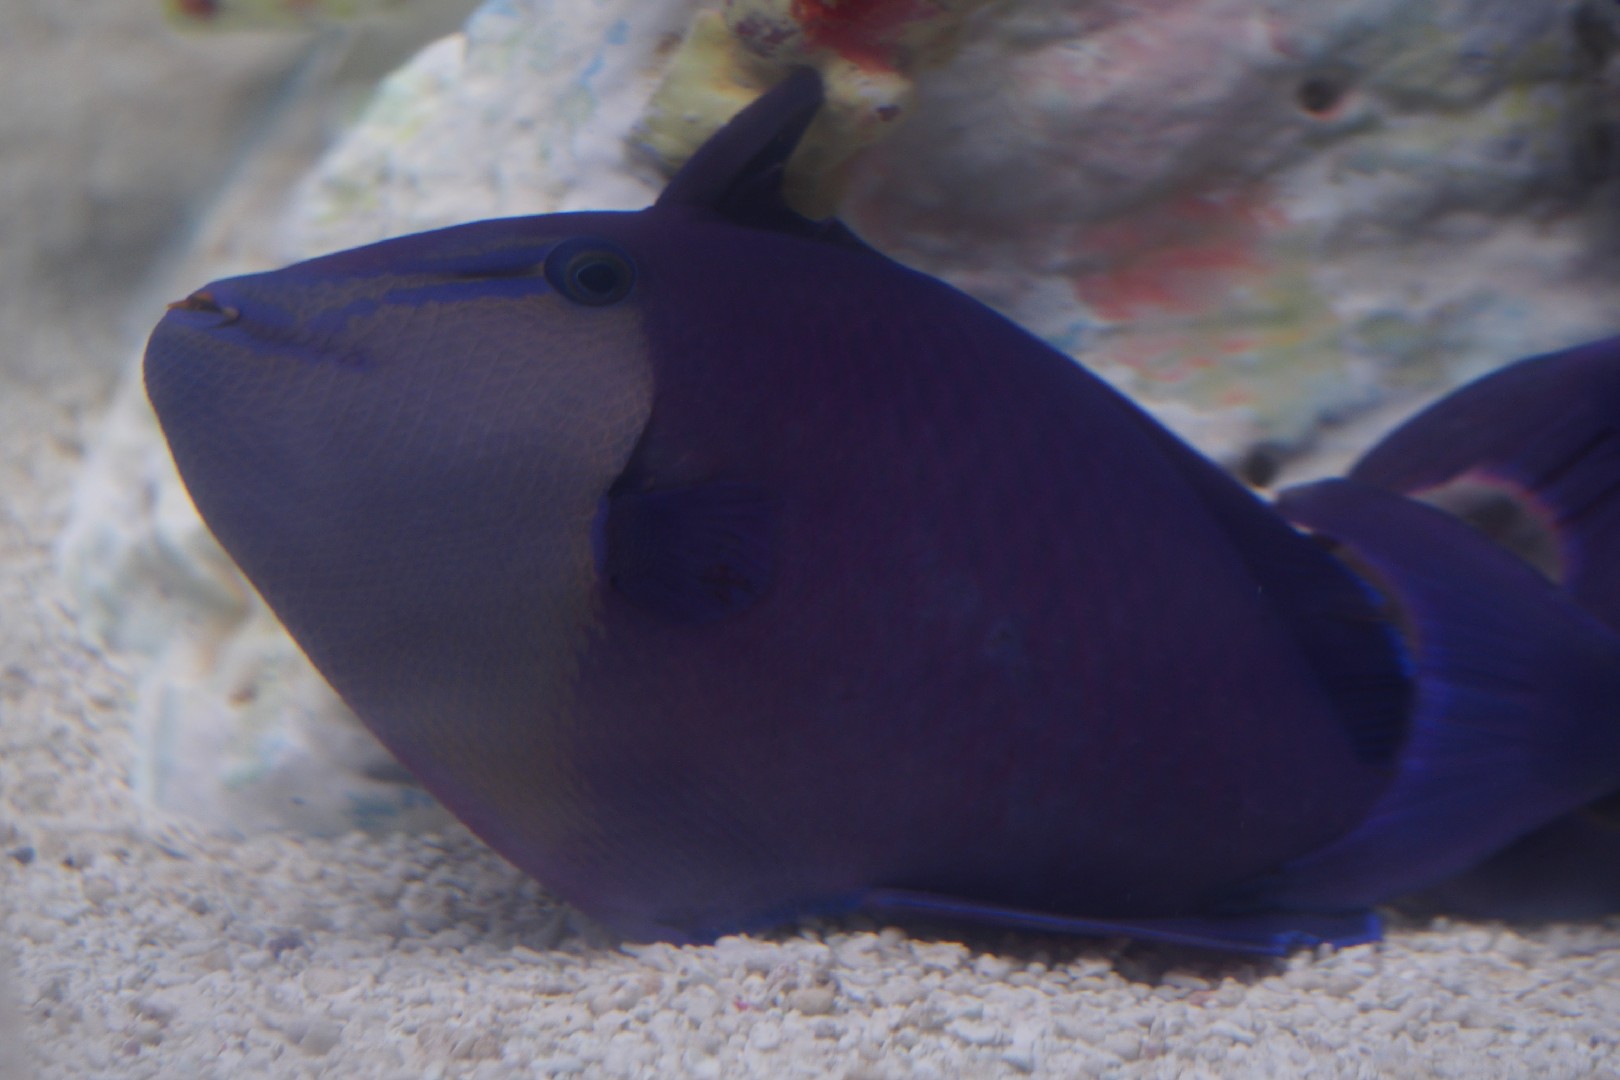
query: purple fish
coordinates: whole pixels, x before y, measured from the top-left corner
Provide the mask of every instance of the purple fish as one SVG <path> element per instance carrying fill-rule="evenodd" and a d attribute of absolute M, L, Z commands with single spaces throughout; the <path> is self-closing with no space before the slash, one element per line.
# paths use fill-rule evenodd
<path fill-rule="evenodd" d="M 1072 360 L 956 290 L 875 253 L 838 222 L 805 220 L 781 201 L 782 166 L 822 101 L 817 77 L 796 72 L 705 144 L 648 210 L 492 220 L 406 237 L 208 286 L 175 305 L 151 336 L 146 387 L 202 517 L 330 683 L 422 783 L 502 855 L 587 913 L 634 939 L 701 940 L 799 917 L 863 909 L 1266 952 L 1377 936 L 1369 905 L 1440 880 L 1620 785 L 1620 638 L 1520 561 L 1448 516 L 1366 483 L 1343 481 L 1298 495 L 1288 507 L 1309 537 Z"/>

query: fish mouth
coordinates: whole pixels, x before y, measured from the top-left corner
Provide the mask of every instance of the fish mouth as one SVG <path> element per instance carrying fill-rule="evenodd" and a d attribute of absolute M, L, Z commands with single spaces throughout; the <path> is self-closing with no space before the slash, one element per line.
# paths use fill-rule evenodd
<path fill-rule="evenodd" d="M 153 331 L 148 344 L 148 357 L 157 354 L 161 365 L 206 362 L 215 367 L 231 360 L 357 370 L 367 370 L 374 366 L 367 352 L 300 320 L 297 304 L 262 295 L 247 278 L 212 282 L 171 303 Z"/>
<path fill-rule="evenodd" d="M 210 289 L 205 288 L 196 291 L 181 300 L 175 301 L 167 305 L 167 312 L 182 312 L 201 317 L 212 325 L 224 325 L 235 322 L 240 316 L 240 309 L 233 306 L 221 304 Z"/>

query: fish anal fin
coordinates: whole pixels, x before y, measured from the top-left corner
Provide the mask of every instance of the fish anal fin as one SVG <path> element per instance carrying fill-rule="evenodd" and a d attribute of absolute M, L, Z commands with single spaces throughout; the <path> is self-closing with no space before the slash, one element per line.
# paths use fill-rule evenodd
<path fill-rule="evenodd" d="M 1252 914 L 1134 918 L 1094 918 L 1029 910 L 911 890 L 875 889 L 864 895 L 859 909 L 876 916 L 947 919 L 1033 932 L 1092 937 L 1124 937 L 1134 940 L 1225 952 L 1277 956 L 1324 944 L 1344 947 L 1380 940 L 1382 924 L 1370 909 L 1339 913 L 1269 912 Z"/>

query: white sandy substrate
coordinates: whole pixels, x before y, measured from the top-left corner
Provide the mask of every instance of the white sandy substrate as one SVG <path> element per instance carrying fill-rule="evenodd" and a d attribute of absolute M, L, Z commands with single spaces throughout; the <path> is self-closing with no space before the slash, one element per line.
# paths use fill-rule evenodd
<path fill-rule="evenodd" d="M 1189 953 L 1014 935 L 918 936 L 856 922 L 724 940 L 712 948 L 618 947 L 590 938 L 535 887 L 464 833 L 432 838 L 232 841 L 198 826 L 143 822 L 127 785 L 129 677 L 81 639 L 53 572 L 49 549 L 102 387 L 66 381 L 0 388 L 0 964 L 5 984 L 0 1022 L 0 1077 L 23 1078 L 460 1077 L 1268 1077 L 1620 1077 L 1620 922 L 1511 929 L 1489 923 L 1399 927 L 1387 943 L 1275 963 L 1217 960 Z"/>

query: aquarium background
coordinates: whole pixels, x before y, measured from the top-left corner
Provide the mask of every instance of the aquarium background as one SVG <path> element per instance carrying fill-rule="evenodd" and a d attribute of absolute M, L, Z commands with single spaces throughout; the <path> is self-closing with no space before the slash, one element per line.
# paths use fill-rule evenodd
<path fill-rule="evenodd" d="M 791 18 L 794 4 L 690 4 L 490 2 L 454 37 L 465 11 L 438 4 L 9 0 L 0 11 L 0 1077 L 789 1076 L 1620 1075 L 1620 929 L 1612 920 L 1535 926 L 1395 917 L 1387 943 L 1277 961 L 1226 960 L 1144 946 L 839 922 L 694 948 L 616 947 L 478 844 L 397 774 L 287 641 L 191 515 L 131 372 L 143 337 L 166 303 L 208 279 L 401 232 L 497 214 L 640 205 L 773 57 L 737 45 L 738 27 Z M 1614 177 L 1620 23 L 1607 4 L 1552 0 L 1066 3 L 924 4 L 797 47 L 820 51 L 844 109 L 801 183 L 808 204 L 834 206 L 883 250 L 961 285 L 1075 354 L 1244 477 L 1263 484 L 1329 471 L 1446 386 L 1518 356 L 1615 331 Z"/>

